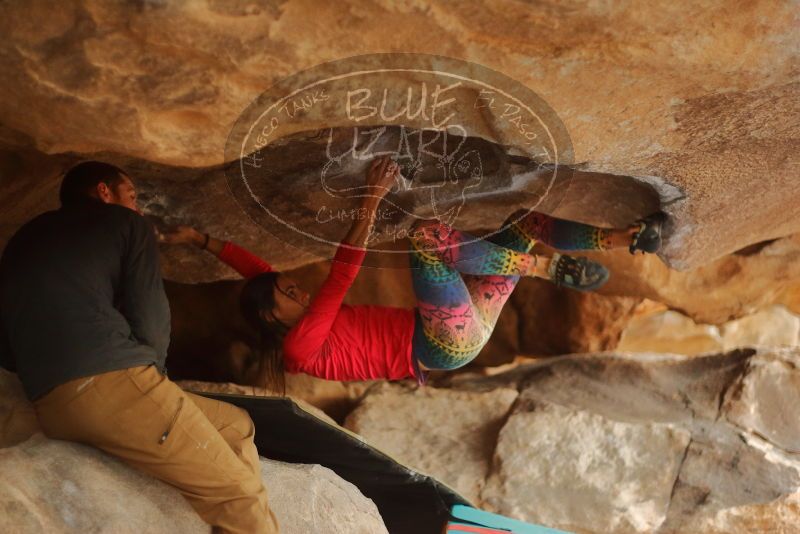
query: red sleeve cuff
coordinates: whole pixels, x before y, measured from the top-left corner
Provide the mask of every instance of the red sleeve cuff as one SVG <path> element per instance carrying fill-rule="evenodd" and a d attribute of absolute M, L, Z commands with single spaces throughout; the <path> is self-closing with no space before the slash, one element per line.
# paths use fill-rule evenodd
<path fill-rule="evenodd" d="M 227 263 L 231 261 L 231 257 L 235 254 L 234 249 L 234 245 L 229 241 L 225 241 L 222 250 L 220 253 L 219 258 L 223 261 Z"/>

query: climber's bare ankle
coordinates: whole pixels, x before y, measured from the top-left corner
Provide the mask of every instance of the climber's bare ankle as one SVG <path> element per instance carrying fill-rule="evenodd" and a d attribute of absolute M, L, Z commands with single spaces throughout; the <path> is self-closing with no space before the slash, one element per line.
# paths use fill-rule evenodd
<path fill-rule="evenodd" d="M 531 276 L 540 278 L 548 280 L 550 279 L 549 270 L 551 261 L 551 257 L 547 256 L 540 255 L 536 255 L 536 262 L 535 269 Z"/>

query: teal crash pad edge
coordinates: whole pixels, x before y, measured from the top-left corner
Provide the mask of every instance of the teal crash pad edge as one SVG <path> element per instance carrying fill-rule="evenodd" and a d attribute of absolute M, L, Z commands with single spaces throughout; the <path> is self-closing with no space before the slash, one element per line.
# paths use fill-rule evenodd
<path fill-rule="evenodd" d="M 470 534 L 475 533 L 506 532 L 512 534 L 571 534 L 566 531 L 558 530 L 547 527 L 527 523 L 500 515 L 488 512 L 468 506 L 457 504 L 452 507 L 451 511 L 452 517 L 461 521 L 448 523 L 448 533 Z M 480 527 L 486 527 L 491 530 L 480 530 Z M 477 526 L 477 529 L 470 529 L 469 526 Z M 451 523 L 456 528 L 450 529 Z M 469 522 L 466 526 L 462 522 Z"/>

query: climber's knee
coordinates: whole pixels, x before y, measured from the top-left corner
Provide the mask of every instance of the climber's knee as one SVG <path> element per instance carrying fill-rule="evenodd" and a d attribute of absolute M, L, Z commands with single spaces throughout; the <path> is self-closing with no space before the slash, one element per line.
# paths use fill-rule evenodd
<path fill-rule="evenodd" d="M 449 226 L 435 219 L 419 220 L 413 225 L 409 234 L 409 238 L 416 243 L 429 242 L 440 242 L 448 236 L 452 230 Z"/>

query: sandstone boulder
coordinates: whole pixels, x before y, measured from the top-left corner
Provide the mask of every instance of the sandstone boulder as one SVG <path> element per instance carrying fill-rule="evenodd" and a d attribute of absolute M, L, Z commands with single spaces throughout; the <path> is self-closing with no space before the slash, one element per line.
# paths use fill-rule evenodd
<path fill-rule="evenodd" d="M 797 504 L 800 493 L 800 472 L 796 455 L 791 455 L 767 442 L 749 434 L 721 432 L 713 428 L 708 430 L 709 440 L 705 435 L 695 436 L 687 449 L 684 461 L 673 489 L 669 512 L 658 532 L 677 534 L 688 532 L 729 534 L 788 532 L 795 530 L 800 513 Z"/>
<path fill-rule="evenodd" d="M 46 438 L 40 433 L 18 446 L 0 450 L 0 478 L 0 528 L 6 532 L 145 532 L 210 532 L 210 528 L 202 521 L 177 491 L 129 468 L 117 460 L 95 449 L 85 446 Z"/>
<path fill-rule="evenodd" d="M 786 350 L 780 351 L 776 350 L 750 361 L 744 374 L 726 393 L 721 414 L 732 423 L 763 438 L 777 447 L 794 454 L 800 454 L 800 418 L 797 411 L 800 401 L 800 359 L 795 351 Z"/>
<path fill-rule="evenodd" d="M 599 292 L 608 295 L 637 295 L 663 304 L 686 315 L 699 322 L 719 325 L 733 319 L 748 315 L 773 304 L 782 304 L 795 313 L 800 312 L 798 293 L 800 289 L 800 234 L 762 243 L 683 272 L 671 269 L 652 256 L 640 256 L 633 258 L 624 250 L 605 253 L 587 253 L 589 257 L 606 265 L 612 273 L 609 281 Z"/>
<path fill-rule="evenodd" d="M 490 430 L 485 439 L 495 439 L 494 447 L 463 439 L 456 445 L 433 440 L 416 442 L 413 450 L 395 449 L 397 459 L 418 465 L 427 461 L 434 464 L 456 446 L 463 452 L 460 472 L 439 471 L 441 481 L 455 485 L 461 472 L 476 473 L 489 461 L 488 476 L 482 481 L 478 505 L 524 520 L 585 534 L 647 532 L 673 534 L 689 532 L 740 533 L 792 532 L 796 528 L 800 493 L 800 458 L 797 453 L 798 433 L 793 406 L 797 405 L 798 348 L 746 350 L 692 357 L 650 354 L 625 355 L 605 354 L 576 356 L 528 363 L 488 377 L 466 374 L 450 378 L 450 390 L 435 395 L 446 398 L 469 392 L 504 398 L 510 388 L 520 392 L 497 434 Z M 398 428 L 414 427 L 418 420 L 412 408 L 393 408 L 419 403 L 428 426 L 452 428 L 455 420 L 451 406 L 436 410 L 415 391 L 395 389 L 390 396 L 384 391 L 368 392 L 357 414 L 361 420 L 394 414 L 392 421 L 360 428 L 369 442 L 400 441 Z M 493 450 L 491 458 L 483 456 L 486 450 Z"/>
<path fill-rule="evenodd" d="M 127 157 L 179 167 L 209 167 L 223 163 L 225 139 L 244 107 L 277 81 L 313 65 L 374 50 L 456 55 L 507 74 L 537 92 L 555 110 L 572 138 L 574 161 L 584 171 L 606 174 L 605 187 L 596 193 L 583 191 L 582 213 L 597 220 L 625 208 L 630 191 L 640 182 L 662 191 L 666 185 L 681 195 L 661 196 L 672 219 L 663 258 L 680 269 L 696 266 L 750 244 L 800 231 L 797 214 L 797 94 L 796 63 L 798 40 L 795 5 L 762 0 L 740 10 L 730 10 L 723 1 L 696 8 L 637 5 L 635 9 L 611 9 L 603 4 L 564 4 L 552 1 L 499 6 L 451 1 L 407 5 L 350 1 L 310 10 L 304 3 L 270 6 L 211 3 L 200 5 L 77 2 L 54 7 L 45 2 L 3 4 L 1 16 L 0 138 L 5 146 L 36 148 L 48 153 L 109 153 L 112 158 Z M 502 143 L 497 111 L 476 109 L 469 123 L 486 139 Z M 250 230 L 246 224 L 229 225 L 228 230 L 241 240 Z M 321 124 L 315 116 L 297 128 L 315 131 Z M 392 21 L 397 31 L 389 32 L 375 20 Z M 203 211 L 211 211 L 214 200 L 208 197 Z M 36 210 L 36 203 L 26 200 L 27 209 Z M 396 109 L 402 92 L 390 104 Z"/>
<path fill-rule="evenodd" d="M 717 325 L 697 323 L 687 316 L 671 310 L 647 313 L 634 317 L 623 330 L 616 350 L 631 352 L 667 352 L 692 355 L 730 350 L 751 346 L 778 347 L 796 347 L 800 342 L 800 317 L 779 305 L 774 305 L 749 315 Z"/>
<path fill-rule="evenodd" d="M 675 311 L 669 310 L 646 314 L 633 318 L 623 331 L 616 350 L 628 352 L 668 352 L 680 354 L 693 355 L 718 351 L 722 349 L 722 341 L 718 326 L 713 325 L 696 323 L 687 316 Z"/>
<path fill-rule="evenodd" d="M 363 436 L 369 443 L 386 452 L 406 465 L 444 481 L 471 501 L 477 502 L 489 468 L 489 464 L 497 433 L 517 395 L 514 389 L 499 389 L 489 393 L 458 392 L 427 387 L 415 389 L 399 385 L 382 384 L 371 390 L 358 408 L 349 415 L 345 423 L 347 428 Z"/>
<path fill-rule="evenodd" d="M 725 323 L 720 329 L 723 341 L 723 351 L 748 346 L 779 347 L 793 347 L 800 344 L 800 316 L 789 311 L 783 306 L 771 306 L 753 314 Z"/>
<path fill-rule="evenodd" d="M 651 532 L 660 526 L 669 508 L 672 489 L 690 439 L 689 431 L 664 424 L 635 424 L 611 420 L 591 412 L 566 408 L 553 404 L 529 402 L 520 403 L 501 431 L 495 452 L 496 460 L 492 474 L 482 492 L 482 499 L 488 507 L 504 515 L 534 519 L 543 524 L 573 530 L 591 529 L 597 532 Z"/>
<path fill-rule="evenodd" d="M 389 534 L 375 504 L 361 493 L 357 487 L 339 477 L 331 470 L 319 465 L 291 464 L 262 459 L 262 477 L 270 492 L 270 502 L 277 516 L 282 532 L 301 534 L 309 533 L 322 534 Z"/>
<path fill-rule="evenodd" d="M 38 435 L 19 445 L 0 450 L 0 529 L 4 532 L 21 532 L 182 533 L 211 532 L 209 528 L 175 489 L 131 469 L 112 457 L 88 446 L 48 439 Z M 270 502 L 284 533 L 358 533 L 369 534 L 387 532 L 375 505 L 353 486 L 322 466 L 298 465 L 262 460 L 262 477 L 270 492 Z"/>

